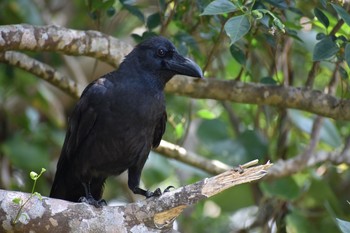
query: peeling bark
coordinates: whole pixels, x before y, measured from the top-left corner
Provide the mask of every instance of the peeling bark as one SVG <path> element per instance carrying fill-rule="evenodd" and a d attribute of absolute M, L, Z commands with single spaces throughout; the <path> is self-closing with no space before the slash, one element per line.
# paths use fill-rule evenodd
<path fill-rule="evenodd" d="M 173 222 L 182 212 L 185 208 L 234 186 L 260 179 L 266 175 L 268 169 L 273 165 L 269 163 L 245 169 L 243 174 L 232 169 L 210 178 L 207 178 L 196 183 L 179 188 L 170 192 L 165 193 L 161 196 L 156 198 L 152 198 L 122 206 L 108 206 L 101 208 L 96 208 L 90 205 L 83 203 L 74 203 L 62 200 L 44 197 L 40 200 L 36 197 L 32 198 L 24 207 L 21 216 L 16 224 L 12 223 L 19 209 L 19 205 L 12 202 L 14 198 L 28 199 L 31 194 L 12 191 L 0 190 L 0 232 L 99 232 L 176 232 L 173 228 Z"/>

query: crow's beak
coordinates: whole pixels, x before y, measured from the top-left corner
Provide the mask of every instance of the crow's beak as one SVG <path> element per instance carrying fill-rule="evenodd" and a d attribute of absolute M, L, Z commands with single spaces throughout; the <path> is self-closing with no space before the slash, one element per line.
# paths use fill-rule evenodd
<path fill-rule="evenodd" d="M 172 59 L 168 61 L 167 60 L 168 68 L 178 74 L 194 77 L 201 78 L 203 78 L 203 73 L 200 67 L 194 62 L 191 59 L 187 58 L 175 53 Z"/>

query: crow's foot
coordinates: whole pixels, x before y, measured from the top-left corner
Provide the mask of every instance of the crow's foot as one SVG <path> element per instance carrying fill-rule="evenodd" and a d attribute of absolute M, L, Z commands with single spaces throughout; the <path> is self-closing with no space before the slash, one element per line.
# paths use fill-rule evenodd
<path fill-rule="evenodd" d="M 81 202 L 89 204 L 95 206 L 96 208 L 100 208 L 104 206 L 107 206 L 107 202 L 103 199 L 99 200 L 95 200 L 92 196 L 88 196 L 88 197 L 83 196 L 81 197 L 80 197 L 78 201 Z"/>
<path fill-rule="evenodd" d="M 148 190 L 146 191 L 145 196 L 147 198 L 154 197 L 158 197 L 162 195 L 163 193 L 171 191 L 169 190 L 176 187 L 172 186 L 168 186 L 163 192 L 159 189 L 161 188 L 157 188 L 154 192 L 152 192 Z"/>

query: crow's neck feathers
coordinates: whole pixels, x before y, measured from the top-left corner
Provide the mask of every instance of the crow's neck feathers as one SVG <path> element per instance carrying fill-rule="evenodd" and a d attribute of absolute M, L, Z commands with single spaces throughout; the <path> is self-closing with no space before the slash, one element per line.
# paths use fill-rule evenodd
<path fill-rule="evenodd" d="M 120 65 L 118 71 L 122 74 L 128 74 L 128 78 L 133 79 L 137 79 L 137 81 L 143 84 L 146 83 L 153 89 L 156 89 L 160 91 L 163 91 L 166 83 L 174 76 L 174 73 L 169 71 L 156 69 L 154 66 L 148 64 L 148 62 L 140 59 L 140 57 L 136 55 L 135 51 L 133 51 L 126 56 L 124 60 Z"/>

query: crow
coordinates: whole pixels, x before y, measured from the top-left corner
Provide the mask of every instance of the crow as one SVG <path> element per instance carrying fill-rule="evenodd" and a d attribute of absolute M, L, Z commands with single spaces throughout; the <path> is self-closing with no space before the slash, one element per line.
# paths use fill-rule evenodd
<path fill-rule="evenodd" d="M 118 69 L 102 76 L 88 85 L 83 92 L 69 119 L 67 132 L 58 162 L 55 176 L 49 197 L 62 199 L 74 202 L 85 202 L 96 207 L 100 207 L 107 204 L 102 198 L 104 183 L 107 177 L 120 174 L 128 170 L 128 186 L 133 193 L 142 195 L 146 197 L 158 196 L 162 194 L 159 188 L 153 192 L 139 188 L 141 172 L 152 148 L 158 147 L 165 131 L 167 118 L 164 95 L 163 91 L 166 84 L 174 75 L 178 74 L 201 78 L 203 77 L 202 71 L 198 65 L 191 60 L 180 55 L 172 43 L 164 37 L 157 36 L 146 40 L 137 45 L 124 59 Z"/>

